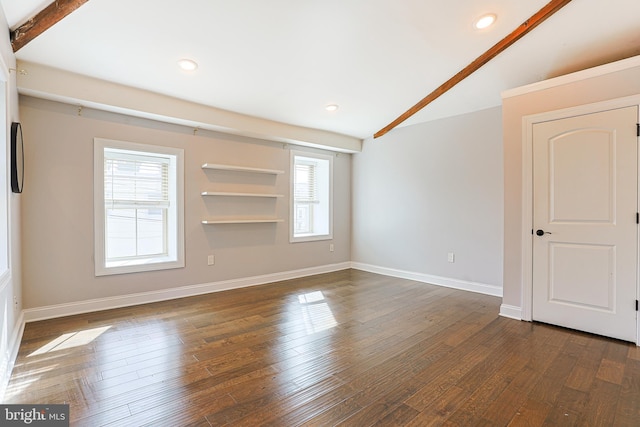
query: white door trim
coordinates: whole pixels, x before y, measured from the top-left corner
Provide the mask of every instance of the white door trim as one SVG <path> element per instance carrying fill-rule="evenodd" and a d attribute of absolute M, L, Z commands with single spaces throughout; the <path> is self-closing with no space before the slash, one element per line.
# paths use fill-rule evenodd
<path fill-rule="evenodd" d="M 640 106 L 640 94 L 632 96 L 557 110 L 525 116 L 522 119 L 522 139 L 523 143 L 522 156 L 522 237 L 521 258 L 522 266 L 521 289 L 521 319 L 527 321 L 532 321 L 533 264 L 532 237 L 531 231 L 533 227 L 533 126 L 538 123 L 626 107 L 633 106 Z M 640 316 L 636 316 L 636 344 L 640 346 Z M 640 285 L 636 282 L 636 299 L 640 294 Z"/>

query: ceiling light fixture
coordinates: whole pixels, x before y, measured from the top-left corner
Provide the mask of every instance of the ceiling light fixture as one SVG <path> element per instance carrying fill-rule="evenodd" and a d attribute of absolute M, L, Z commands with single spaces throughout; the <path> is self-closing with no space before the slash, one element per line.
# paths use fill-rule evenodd
<path fill-rule="evenodd" d="M 334 112 L 338 110 L 339 108 L 340 107 L 336 104 L 330 104 L 326 106 L 325 109 L 330 112 Z"/>
<path fill-rule="evenodd" d="M 474 28 L 479 29 L 483 29 L 487 28 L 495 23 L 497 16 L 494 14 L 487 14 L 480 16 L 474 23 Z"/>
<path fill-rule="evenodd" d="M 178 64 L 181 69 L 185 71 L 193 71 L 197 69 L 198 68 L 198 64 L 194 61 L 190 59 L 182 59 L 178 61 Z"/>

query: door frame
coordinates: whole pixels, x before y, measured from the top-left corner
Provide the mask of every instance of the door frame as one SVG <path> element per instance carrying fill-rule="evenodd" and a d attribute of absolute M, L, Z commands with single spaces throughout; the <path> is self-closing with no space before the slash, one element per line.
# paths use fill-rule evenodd
<path fill-rule="evenodd" d="M 521 319 L 525 321 L 532 321 L 533 295 L 533 240 L 532 231 L 534 226 L 533 219 L 533 126 L 539 123 L 627 107 L 637 106 L 639 112 L 638 123 L 640 123 L 640 94 L 599 102 L 540 113 L 524 116 L 522 120 L 522 166 L 522 221 L 521 240 L 522 244 L 521 251 L 522 272 L 521 283 Z M 640 299 L 640 258 L 636 266 L 636 299 Z M 640 347 L 640 316 L 636 314 L 636 344 Z M 640 205 L 640 150 L 639 148 L 638 170 L 638 202 Z M 637 244 L 640 244 L 640 227 L 638 227 Z M 637 206 L 638 212 L 640 212 L 640 206 Z"/>

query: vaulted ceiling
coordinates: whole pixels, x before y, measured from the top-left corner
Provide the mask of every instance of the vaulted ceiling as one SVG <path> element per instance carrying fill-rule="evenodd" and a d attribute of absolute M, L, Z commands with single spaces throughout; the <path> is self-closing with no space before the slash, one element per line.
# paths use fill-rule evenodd
<path fill-rule="evenodd" d="M 91 0 L 15 53 L 18 59 L 260 118 L 362 138 L 370 137 L 483 53 L 547 4 L 549 0 L 459 0 L 447 2 L 439 0 L 181 0 Z M 447 93 L 402 124 L 408 125 L 500 105 L 501 91 L 640 54 L 640 0 L 573 0 L 540 26 Z M 14 29 L 48 5 L 52 0 L 0 0 L 10 27 Z M 473 20 L 488 11 L 497 15 L 496 25 L 484 30 L 473 29 Z M 176 62 L 184 57 L 197 61 L 198 69 L 189 72 L 179 69 Z M 339 105 L 337 112 L 324 110 L 329 103 Z"/>

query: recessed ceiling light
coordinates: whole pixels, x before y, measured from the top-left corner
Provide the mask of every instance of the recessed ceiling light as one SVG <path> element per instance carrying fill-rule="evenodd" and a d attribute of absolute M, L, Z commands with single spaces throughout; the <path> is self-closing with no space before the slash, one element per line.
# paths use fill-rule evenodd
<path fill-rule="evenodd" d="M 193 71 L 197 69 L 198 68 L 198 64 L 194 61 L 190 59 L 182 59 L 178 61 L 178 63 L 179 67 L 183 70 L 188 71 Z"/>
<path fill-rule="evenodd" d="M 325 109 L 330 112 L 338 111 L 339 107 L 337 104 L 328 104 L 330 105 L 326 105 Z"/>
<path fill-rule="evenodd" d="M 493 24 L 496 21 L 497 17 L 495 14 L 485 14 L 478 18 L 474 23 L 474 28 L 479 29 L 483 29 L 487 28 Z"/>

